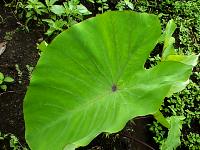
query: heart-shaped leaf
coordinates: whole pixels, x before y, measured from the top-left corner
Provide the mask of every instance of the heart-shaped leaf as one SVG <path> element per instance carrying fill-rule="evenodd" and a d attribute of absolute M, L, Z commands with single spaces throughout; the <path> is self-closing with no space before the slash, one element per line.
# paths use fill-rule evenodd
<path fill-rule="evenodd" d="M 25 98 L 24 109 L 26 132 L 26 139 L 32 150 L 69 150 L 77 147 L 86 145 L 101 132 L 108 132 L 112 133 L 117 132 L 123 128 L 127 121 L 137 116 L 141 116 L 157 112 L 163 100 L 175 82 L 186 82 L 191 72 L 192 66 L 180 62 L 175 60 L 162 61 L 156 66 L 148 70 L 144 68 L 145 61 L 157 43 L 161 34 L 161 29 L 158 17 L 144 13 L 126 12 L 108 12 L 93 18 L 92 18 L 75 25 L 55 38 L 53 42 L 47 46 L 40 59 L 33 73 L 31 83 Z"/>

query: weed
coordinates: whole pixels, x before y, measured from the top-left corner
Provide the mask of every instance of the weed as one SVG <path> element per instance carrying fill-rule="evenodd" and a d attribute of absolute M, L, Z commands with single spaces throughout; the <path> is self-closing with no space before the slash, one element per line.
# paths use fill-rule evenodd
<path fill-rule="evenodd" d="M 8 139 L 9 141 L 9 143 L 10 149 L 15 150 L 28 150 L 26 147 L 22 146 L 18 139 L 15 135 L 10 133 L 4 134 L 0 131 L 0 141 L 3 140 L 4 140 Z"/>
<path fill-rule="evenodd" d="M 5 41 L 11 41 L 13 37 L 13 35 L 17 32 L 14 30 L 12 31 L 6 32 L 4 38 Z"/>
<path fill-rule="evenodd" d="M 14 82 L 14 79 L 12 77 L 8 76 L 4 76 L 4 74 L 0 72 L 0 89 L 2 89 L 4 91 L 8 90 L 7 89 L 7 84 L 10 83 Z"/>
<path fill-rule="evenodd" d="M 34 67 L 29 66 L 31 65 L 26 65 L 27 71 L 28 69 L 29 79 L 31 79 L 31 75 L 34 68 Z"/>
<path fill-rule="evenodd" d="M 17 71 L 19 79 L 18 78 L 18 83 L 21 84 L 22 82 L 22 76 L 23 74 L 20 69 L 18 63 L 17 65 L 16 63 L 15 68 Z"/>
<path fill-rule="evenodd" d="M 103 13 L 107 10 L 109 9 L 108 2 L 107 4 L 108 0 L 97 0 L 96 3 L 100 4 L 100 8 L 99 6 L 98 9 L 101 13 Z"/>
<path fill-rule="evenodd" d="M 0 24 L 4 22 L 4 18 L 0 15 L 0 21 L 1 19 Z"/>
<path fill-rule="evenodd" d="M 200 135 L 198 133 L 194 133 L 190 132 L 189 135 L 188 134 L 186 140 L 183 138 L 184 139 L 183 142 L 185 145 L 188 145 L 189 149 L 194 150 L 199 150 L 200 146 L 199 147 L 200 143 Z"/>
<path fill-rule="evenodd" d="M 128 0 L 122 0 L 118 2 L 116 6 L 116 10 L 117 9 L 121 11 L 127 8 L 127 7 L 132 10 L 134 9 L 133 3 L 132 3 Z"/>
<path fill-rule="evenodd" d="M 49 28 L 46 33 L 49 36 L 55 32 L 55 34 L 61 33 L 60 32 L 64 29 L 65 29 L 78 22 L 83 20 L 83 16 L 91 14 L 91 13 L 85 6 L 81 4 L 80 0 L 70 0 L 62 3 L 57 0 L 45 0 L 45 2 L 42 2 L 38 0 L 28 0 L 27 2 L 21 1 L 17 2 L 16 0 L 14 7 L 15 5 L 16 12 L 17 12 L 21 11 L 21 15 L 22 17 L 24 13 L 25 14 L 27 19 L 26 22 L 26 26 L 31 21 L 36 21 L 38 25 L 45 23 L 49 26 Z M 13 3 L 12 5 L 10 4 L 11 5 L 6 5 L 12 7 L 13 7 Z"/>

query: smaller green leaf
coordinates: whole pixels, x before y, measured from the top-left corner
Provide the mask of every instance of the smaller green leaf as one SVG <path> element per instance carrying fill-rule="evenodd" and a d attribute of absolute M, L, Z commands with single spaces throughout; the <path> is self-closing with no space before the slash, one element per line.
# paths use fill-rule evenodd
<path fill-rule="evenodd" d="M 75 9 L 77 4 L 79 3 L 78 1 L 76 5 L 75 2 L 72 1 L 68 1 L 67 5 L 65 4 L 63 4 L 69 8 L 69 10 L 71 10 L 71 11 Z M 67 5 L 68 5 L 68 6 Z"/>
<path fill-rule="evenodd" d="M 180 139 L 182 126 L 182 121 L 186 118 L 183 116 L 173 116 L 169 118 L 170 128 L 168 133 L 168 137 L 167 138 L 161 147 L 161 150 L 172 150 L 177 148 L 181 143 Z"/>
<path fill-rule="evenodd" d="M 167 56 L 165 61 L 177 61 L 183 63 L 187 65 L 196 66 L 197 64 L 199 55 L 188 55 L 190 56 L 182 55 L 171 55 Z"/>
<path fill-rule="evenodd" d="M 37 50 L 38 48 L 41 52 L 45 51 L 45 50 L 48 45 L 48 44 L 45 40 L 43 41 L 39 44 L 37 46 Z"/>
<path fill-rule="evenodd" d="M 3 73 L 0 72 L 0 85 L 3 81 L 4 77 Z M 2 81 L 2 82 L 1 83 L 1 81 Z"/>
<path fill-rule="evenodd" d="M 54 5 L 51 7 L 51 11 L 57 15 L 61 16 L 61 15 L 65 13 L 65 8 L 61 5 Z"/>
<path fill-rule="evenodd" d="M 182 91 L 189 83 L 189 79 L 184 82 L 174 82 L 174 84 L 170 89 L 167 95 L 165 96 L 168 97 L 172 96 L 173 93 L 176 93 Z"/>
<path fill-rule="evenodd" d="M 27 18 L 31 17 L 33 13 L 30 11 L 28 12 L 27 12 L 26 16 Z"/>
<path fill-rule="evenodd" d="M 14 81 L 15 80 L 11 77 L 5 77 L 4 80 L 4 82 L 9 82 L 10 83 Z"/>
<path fill-rule="evenodd" d="M 166 29 L 164 33 L 166 37 L 166 38 L 170 38 L 173 34 L 176 28 L 176 25 L 173 19 L 171 20 L 167 23 Z"/>
<path fill-rule="evenodd" d="M 61 19 L 60 20 L 56 20 L 53 25 L 52 27 L 59 31 L 63 31 L 64 26 L 67 22 Z"/>
<path fill-rule="evenodd" d="M 163 42 L 164 40 L 164 44 L 162 56 L 162 60 L 165 60 L 167 56 L 174 54 L 175 54 L 175 52 L 173 44 L 175 43 L 175 39 L 172 36 L 176 28 L 176 25 L 173 20 L 170 20 L 167 24 L 166 28 L 164 32 L 161 36 L 159 40 L 159 42 Z"/>
<path fill-rule="evenodd" d="M 53 24 L 55 22 L 51 19 L 42 19 L 42 21 L 47 22 L 49 24 Z"/>
<path fill-rule="evenodd" d="M 172 20 L 171 20 L 167 23 L 166 28 L 164 32 L 159 39 L 159 42 L 163 42 L 168 38 L 172 37 L 173 34 L 176 28 L 176 25 L 174 21 Z"/>
<path fill-rule="evenodd" d="M 24 8 L 31 9 L 34 7 L 32 5 L 28 5 Z"/>
<path fill-rule="evenodd" d="M 94 3 L 94 0 L 86 0 L 89 2 Z"/>
<path fill-rule="evenodd" d="M 175 39 L 173 37 L 169 37 L 171 38 L 166 39 L 164 43 L 163 51 L 162 56 L 162 60 L 165 60 L 167 56 L 174 54 L 175 54 L 175 52 L 173 44 L 175 43 Z"/>
<path fill-rule="evenodd" d="M 57 20 L 55 22 L 51 19 L 44 19 L 41 21 L 47 22 L 49 27 L 50 27 L 45 34 L 47 34 L 49 37 L 53 32 L 58 31 L 62 31 L 65 25 L 66 23 L 67 25 L 67 22 L 62 20 L 63 19 Z"/>
<path fill-rule="evenodd" d="M 134 9 L 134 7 L 132 3 L 128 0 L 125 0 L 125 4 L 132 10 Z"/>
<path fill-rule="evenodd" d="M 0 88 L 5 91 L 7 90 L 7 86 L 5 85 L 0 85 Z"/>
<path fill-rule="evenodd" d="M 87 15 L 92 14 L 84 5 L 80 4 L 76 6 L 78 7 L 77 8 L 80 14 L 81 13 L 83 15 Z"/>
<path fill-rule="evenodd" d="M 199 55 L 188 55 L 190 56 L 182 55 L 170 55 L 166 57 L 165 60 L 166 61 L 173 61 L 180 62 L 184 64 L 192 66 L 196 66 L 198 62 L 198 59 Z M 170 89 L 167 95 L 168 98 L 170 96 L 174 93 L 176 93 L 181 91 L 189 84 L 189 80 L 187 80 L 183 82 L 174 82 L 173 86 Z"/>
<path fill-rule="evenodd" d="M 49 36 L 54 32 L 56 31 L 54 28 L 50 27 L 45 34 Z"/>

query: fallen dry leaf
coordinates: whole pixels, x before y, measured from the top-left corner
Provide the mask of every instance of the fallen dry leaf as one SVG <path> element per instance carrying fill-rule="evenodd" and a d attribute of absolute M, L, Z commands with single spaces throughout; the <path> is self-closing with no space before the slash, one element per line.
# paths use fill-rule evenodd
<path fill-rule="evenodd" d="M 7 42 L 3 42 L 1 43 L 0 44 L 0 55 L 3 54 L 4 50 L 5 52 Z"/>

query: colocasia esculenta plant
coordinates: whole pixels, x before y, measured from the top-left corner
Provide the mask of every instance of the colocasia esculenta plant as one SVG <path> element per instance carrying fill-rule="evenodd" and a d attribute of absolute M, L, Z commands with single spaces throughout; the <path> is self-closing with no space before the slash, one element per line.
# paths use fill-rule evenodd
<path fill-rule="evenodd" d="M 108 12 L 77 24 L 73 26 L 59 35 L 47 46 L 40 59 L 33 73 L 29 88 L 26 94 L 24 105 L 24 112 L 26 131 L 26 139 L 29 145 L 32 150 L 73 150 L 78 147 L 87 145 L 93 139 L 102 132 L 114 133 L 120 131 L 130 119 L 138 116 L 142 116 L 151 114 L 165 126 L 169 129 L 168 139 L 162 145 L 161 149 L 172 149 L 178 146 L 180 142 L 178 135 L 180 135 L 181 121 L 185 116 L 175 116 L 165 119 L 159 111 L 159 109 L 165 97 L 181 90 L 186 86 L 193 67 L 197 62 L 198 56 L 194 55 L 187 56 L 183 55 L 178 55 L 173 48 L 174 39 L 172 35 L 176 27 L 173 21 L 168 22 L 165 33 L 161 34 L 161 27 L 158 17 L 150 14 L 125 11 L 121 12 Z M 144 65 L 151 52 L 158 42 L 163 42 L 164 44 L 161 61 L 155 66 L 149 69 L 145 69 Z"/>

